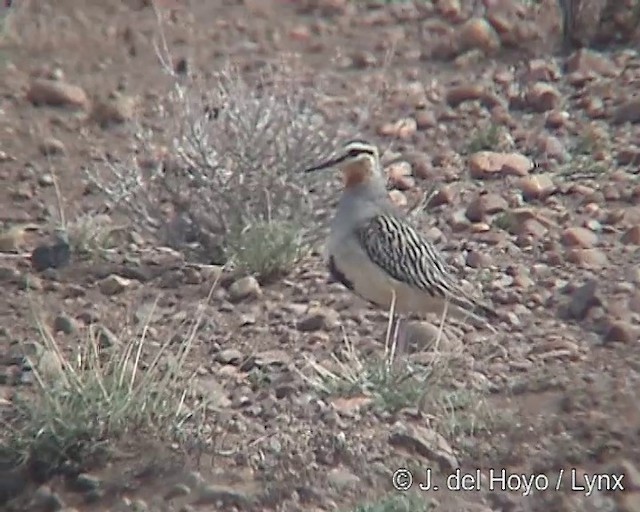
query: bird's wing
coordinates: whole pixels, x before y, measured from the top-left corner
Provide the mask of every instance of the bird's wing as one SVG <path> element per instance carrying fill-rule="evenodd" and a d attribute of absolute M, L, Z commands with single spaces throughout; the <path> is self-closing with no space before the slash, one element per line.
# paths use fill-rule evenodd
<path fill-rule="evenodd" d="M 357 239 L 365 252 L 373 262 L 390 276 L 398 281 L 403 282 L 435 297 L 441 297 L 464 309 L 471 311 L 476 310 L 485 315 L 493 316 L 493 311 L 465 293 L 448 270 L 446 263 L 435 246 L 411 226 L 392 215 L 376 215 L 356 230 Z"/>
<path fill-rule="evenodd" d="M 435 296 L 445 296 L 451 280 L 447 271 L 444 261 L 433 245 L 421 236 L 415 229 L 391 215 L 377 215 L 356 230 L 357 238 L 365 252 L 373 262 L 393 278 Z"/>

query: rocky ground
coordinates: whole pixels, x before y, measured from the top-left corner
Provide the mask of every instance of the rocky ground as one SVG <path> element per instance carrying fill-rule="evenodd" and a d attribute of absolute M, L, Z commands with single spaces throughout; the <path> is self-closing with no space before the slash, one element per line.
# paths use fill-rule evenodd
<path fill-rule="evenodd" d="M 560 49 L 560 12 L 555 2 L 376 2 L 244 0 L 196 1 L 128 2 L 62 1 L 21 3 L 7 20 L 1 49 L 0 160 L 0 414 L 4 425 L 0 498 L 7 510 L 82 510 L 477 511 L 640 511 L 640 411 L 636 394 L 640 381 L 640 97 L 640 58 L 632 43 L 595 49 Z M 216 70 L 229 59 L 247 73 L 284 57 L 295 59 L 305 82 L 321 81 L 326 118 L 349 125 L 385 150 L 388 174 L 392 198 L 404 209 L 429 192 L 427 207 L 412 216 L 418 227 L 436 242 L 462 277 L 480 287 L 501 315 L 494 334 L 487 329 L 453 326 L 433 345 L 438 318 L 411 323 L 411 345 L 391 372 L 383 365 L 386 313 L 374 310 L 328 280 L 319 248 L 283 277 L 261 281 L 159 245 L 125 212 L 113 207 L 88 176 L 103 160 L 143 156 L 133 127 L 142 125 L 162 133 L 171 120 L 158 109 L 173 84 L 153 49 L 162 25 L 177 70 Z M 63 210 L 73 250 L 69 264 L 37 272 L 28 256 L 35 247 L 51 240 Z M 470 490 L 446 489 L 446 477 L 459 471 L 477 480 Z M 327 174 L 329 200 L 316 206 L 326 218 L 339 191 Z M 418 490 L 428 470 L 440 490 Z M 393 490 L 408 481 L 404 468 L 415 476 L 411 492 Z M 511 489 L 500 489 L 499 474 L 504 468 Z M 161 161 L 167 151 L 147 157 Z M 586 487 L 599 474 L 596 488 Z"/>

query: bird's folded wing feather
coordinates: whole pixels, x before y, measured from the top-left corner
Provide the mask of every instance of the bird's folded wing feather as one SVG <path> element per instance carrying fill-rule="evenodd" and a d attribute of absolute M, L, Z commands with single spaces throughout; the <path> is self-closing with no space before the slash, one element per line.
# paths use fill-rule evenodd
<path fill-rule="evenodd" d="M 446 263 L 433 244 L 408 224 L 391 215 L 377 215 L 355 231 L 362 248 L 373 262 L 395 280 L 405 283 L 435 297 L 441 297 L 470 312 L 475 310 L 484 315 L 493 316 L 494 312 L 487 306 L 481 304 L 462 290 L 448 270 Z"/>

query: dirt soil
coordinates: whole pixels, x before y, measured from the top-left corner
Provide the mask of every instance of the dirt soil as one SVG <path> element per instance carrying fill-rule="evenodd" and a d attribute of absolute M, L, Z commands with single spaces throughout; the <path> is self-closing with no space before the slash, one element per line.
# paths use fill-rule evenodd
<path fill-rule="evenodd" d="M 265 510 L 292 511 L 405 510 L 374 505 L 394 493 L 391 477 L 398 468 L 414 470 L 416 482 L 429 470 L 441 489 L 418 492 L 420 500 L 441 511 L 640 511 L 640 399 L 640 102 L 640 56 L 632 46 L 560 52 L 556 2 L 520 10 L 518 1 L 493 2 L 493 19 L 478 2 L 382 2 L 231 0 L 158 1 L 172 55 L 186 58 L 189 69 L 215 68 L 230 59 L 248 70 L 286 55 L 296 55 L 310 73 L 326 77 L 336 101 L 327 103 L 336 118 L 373 96 L 376 112 L 360 134 L 405 156 L 412 172 L 394 180 L 399 204 L 435 187 L 437 198 L 416 222 L 433 239 L 466 280 L 479 283 L 501 317 L 496 334 L 469 326 L 460 339 L 462 353 L 453 376 L 454 388 L 481 397 L 459 407 L 376 409 L 364 399 L 322 395 L 299 376 L 309 355 L 321 361 L 342 347 L 344 332 L 365 353 L 382 353 L 387 318 L 336 284 L 329 284 L 321 254 L 312 255 L 283 280 L 263 285 L 257 298 L 230 302 L 227 289 L 214 296 L 208 329 L 196 341 L 186 367 L 219 402 L 210 416 L 216 444 L 194 451 L 130 434 L 108 463 L 86 469 L 102 492 L 86 494 L 61 477 L 45 478 L 15 469 L 3 472 L 0 494 L 12 498 L 10 510 Z M 103 154 L 124 155 L 136 149 L 128 126 L 134 118 L 155 127 L 158 99 L 170 85 L 152 47 L 159 23 L 149 1 L 60 0 L 25 3 L 10 21 L 3 44 L 0 107 L 0 219 L 4 230 L 32 222 L 40 227 L 0 248 L 0 408 L 9 415 L 16 392 L 30 385 L 15 357 L 18 343 L 40 339 L 33 318 L 34 304 L 49 326 L 58 325 L 57 342 L 70 355 L 79 341 L 73 329 L 60 328 L 62 316 L 81 329 L 94 318 L 115 330 L 131 317 L 131 311 L 161 293 L 162 316 L 152 335 L 160 340 L 176 318 L 206 298 L 211 281 L 178 258 L 140 270 L 123 255 L 117 262 L 74 258 L 66 268 L 40 274 L 30 267 L 28 252 L 51 235 L 57 206 L 51 171 L 58 179 L 68 220 L 101 207 L 105 199 L 88 185 L 84 171 Z M 49 77 L 81 89 L 66 91 L 61 106 L 41 105 L 27 94 L 37 77 Z M 548 490 L 490 489 L 491 472 L 501 472 L 548 482 Z M 445 478 L 456 471 L 481 476 L 477 490 L 445 489 Z M 134 112 L 94 108 L 115 92 L 136 100 Z M 624 475 L 622 492 L 611 477 L 590 493 L 578 487 L 585 475 Z M 129 278 L 118 293 L 106 295 L 100 283 L 112 273 Z M 323 321 L 301 329 L 309 305 L 321 308 Z M 464 23 L 472 15 L 503 25 L 499 35 L 487 24 Z M 521 163 L 520 154 L 537 160 L 535 170 Z M 488 157 L 477 152 L 487 149 L 501 154 Z M 342 330 L 330 321 L 337 313 Z"/>

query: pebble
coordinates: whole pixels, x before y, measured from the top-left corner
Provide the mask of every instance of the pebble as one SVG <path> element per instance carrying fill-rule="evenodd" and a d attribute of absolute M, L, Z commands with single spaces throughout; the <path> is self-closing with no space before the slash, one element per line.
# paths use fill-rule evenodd
<path fill-rule="evenodd" d="M 71 255 L 71 249 L 68 243 L 62 241 L 52 245 L 40 245 L 34 248 L 30 256 L 30 262 L 35 271 L 41 272 L 51 268 L 61 268 L 66 266 L 70 263 Z"/>
<path fill-rule="evenodd" d="M 604 337 L 605 342 L 610 342 L 633 343 L 638 342 L 640 338 L 640 334 L 637 328 L 627 321 L 617 320 L 611 323 Z"/>
<path fill-rule="evenodd" d="M 439 338 L 440 348 L 449 343 L 449 339 L 444 329 L 441 333 L 441 329 L 438 326 L 426 321 L 409 321 L 404 324 L 403 329 L 405 329 L 406 340 L 409 345 L 415 347 L 416 350 L 421 351 L 433 345 L 435 341 Z"/>
<path fill-rule="evenodd" d="M 575 52 L 568 58 L 566 63 L 567 71 L 571 73 L 575 72 L 593 75 L 600 75 L 606 77 L 615 77 L 619 75 L 621 71 L 618 65 L 608 55 L 586 48 L 582 48 Z"/>
<path fill-rule="evenodd" d="M 541 135 L 537 140 L 536 146 L 540 153 L 541 153 L 547 158 L 556 160 L 562 163 L 567 161 L 572 157 L 561 140 L 554 135 Z"/>
<path fill-rule="evenodd" d="M 500 47 L 500 39 L 495 30 L 486 19 L 476 17 L 468 20 L 460 27 L 458 35 L 459 41 L 464 50 L 477 49 L 481 50 L 486 53 L 490 53 L 496 50 Z"/>
<path fill-rule="evenodd" d="M 434 166 L 430 157 L 423 153 L 418 153 L 411 156 L 409 160 L 412 167 L 413 175 L 416 177 L 423 179 L 433 179 L 434 175 Z"/>
<path fill-rule="evenodd" d="M 630 228 L 623 234 L 621 238 L 621 242 L 626 245 L 640 245 L 640 225 L 637 225 Z"/>
<path fill-rule="evenodd" d="M 164 499 L 165 501 L 169 501 L 173 499 L 189 495 L 192 492 L 189 486 L 183 483 L 177 483 L 165 494 Z"/>
<path fill-rule="evenodd" d="M 103 128 L 113 125 L 122 124 L 133 120 L 135 112 L 136 104 L 135 98 L 119 94 L 117 94 L 106 100 L 102 100 L 95 103 L 90 116 L 91 119 Z"/>
<path fill-rule="evenodd" d="M 463 103 L 469 101 L 480 100 L 485 94 L 484 88 L 482 86 L 473 84 L 466 85 L 456 86 L 451 88 L 447 91 L 445 100 L 449 106 L 454 108 Z"/>
<path fill-rule="evenodd" d="M 416 125 L 419 130 L 424 130 L 428 129 L 433 128 L 437 125 L 437 119 L 434 113 L 430 110 L 424 109 L 416 111 L 415 115 Z"/>
<path fill-rule="evenodd" d="M 89 105 L 89 100 L 87 95 L 81 87 L 61 81 L 39 78 L 32 81 L 27 92 L 27 99 L 36 106 L 41 105 L 56 107 L 66 107 L 84 109 L 88 109 Z"/>
<path fill-rule="evenodd" d="M 262 294 L 262 290 L 259 283 L 255 277 L 251 276 L 245 276 L 235 281 L 229 288 L 229 300 L 233 302 L 239 302 L 246 299 L 252 299 L 260 297 Z"/>
<path fill-rule="evenodd" d="M 386 171 L 388 178 L 389 185 L 393 188 L 403 191 L 409 190 L 415 186 L 415 181 L 411 175 L 412 173 L 411 164 L 407 162 L 396 162 L 388 167 Z"/>
<path fill-rule="evenodd" d="M 408 205 L 408 201 L 406 195 L 400 190 L 395 189 L 389 191 L 389 199 L 395 206 L 399 208 L 403 208 Z"/>
<path fill-rule="evenodd" d="M 81 473 L 75 477 L 73 483 L 73 487 L 80 492 L 87 492 L 95 490 L 101 487 L 101 480 L 97 477 L 93 475 L 86 473 Z"/>
<path fill-rule="evenodd" d="M 289 36 L 293 41 L 302 42 L 308 42 L 311 38 L 312 34 L 310 29 L 308 25 L 299 25 L 292 27 L 289 31 Z"/>
<path fill-rule="evenodd" d="M 484 220 L 487 215 L 491 215 L 505 211 L 508 207 L 507 201 L 500 195 L 492 193 L 481 194 L 469 204 L 466 213 L 467 218 L 472 222 L 480 222 Z"/>
<path fill-rule="evenodd" d="M 601 305 L 601 301 L 597 293 L 598 283 L 595 279 L 591 279 L 574 290 L 567 305 L 566 312 L 568 317 L 578 320 L 584 319 L 591 308 Z"/>
<path fill-rule="evenodd" d="M 527 64 L 526 77 L 526 81 L 531 82 L 550 82 L 558 79 L 561 75 L 561 71 L 555 62 L 542 59 L 532 59 Z"/>
<path fill-rule="evenodd" d="M 556 188 L 551 178 L 548 174 L 537 174 L 525 177 L 524 177 L 518 182 L 518 187 L 522 193 L 522 197 L 527 201 L 544 199 L 554 192 Z"/>
<path fill-rule="evenodd" d="M 338 313 L 332 309 L 324 307 L 314 307 L 309 309 L 308 313 L 297 323 L 297 329 L 303 332 L 310 332 L 322 330 L 328 331 L 336 329 L 340 325 Z"/>
<path fill-rule="evenodd" d="M 582 248 L 578 249 L 571 249 L 567 251 L 566 259 L 570 262 L 585 268 L 601 268 L 607 266 L 609 261 L 605 253 L 598 249 L 594 248 Z"/>
<path fill-rule="evenodd" d="M 398 422 L 393 426 L 392 431 L 389 437 L 389 442 L 392 446 L 396 446 L 405 449 L 416 456 L 420 456 L 437 463 L 441 471 L 446 472 L 454 470 L 459 464 L 452 448 L 445 438 L 434 430 L 429 428 L 416 425 L 403 424 Z"/>
<path fill-rule="evenodd" d="M 566 126 L 568 123 L 570 118 L 570 114 L 565 111 L 554 110 L 547 113 L 545 121 L 545 125 L 549 128 L 556 129 Z"/>
<path fill-rule="evenodd" d="M 116 334 L 112 331 L 106 327 L 102 325 L 96 325 L 92 327 L 100 348 L 109 348 L 117 346 L 120 344 L 120 340 Z"/>
<path fill-rule="evenodd" d="M 469 228 L 470 222 L 467 217 L 465 209 L 458 209 L 447 216 L 447 223 L 454 232 L 464 231 Z"/>
<path fill-rule="evenodd" d="M 360 477 L 345 469 L 337 467 L 330 470 L 327 475 L 327 480 L 330 486 L 339 491 L 343 492 L 347 489 L 357 488 L 361 481 Z"/>
<path fill-rule="evenodd" d="M 433 208 L 444 205 L 451 204 L 453 203 L 455 196 L 454 190 L 452 186 L 445 185 L 436 192 L 430 200 L 428 206 Z"/>
<path fill-rule="evenodd" d="M 215 360 L 223 363 L 224 364 L 237 364 L 241 362 L 245 357 L 243 353 L 237 349 L 232 348 L 222 350 L 216 355 Z"/>
<path fill-rule="evenodd" d="M 378 130 L 379 135 L 394 137 L 403 140 L 408 140 L 418 131 L 417 122 L 415 118 L 407 117 L 399 120 L 393 123 L 387 123 L 382 125 Z"/>
<path fill-rule="evenodd" d="M 469 159 L 469 167 L 471 178 L 478 179 L 496 178 L 504 175 L 526 176 L 532 168 L 532 163 L 530 159 L 523 155 L 518 153 L 501 153 L 489 151 L 480 151 L 472 155 Z"/>
<path fill-rule="evenodd" d="M 473 250 L 468 253 L 466 259 L 466 265 L 472 268 L 486 268 L 492 266 L 492 260 L 491 256 L 487 253 Z"/>
<path fill-rule="evenodd" d="M 461 21 L 462 16 L 463 12 L 460 0 L 441 0 L 434 3 L 436 9 L 439 14 L 448 21 L 455 23 Z"/>
<path fill-rule="evenodd" d="M 53 137 L 46 137 L 38 146 L 39 150 L 43 156 L 51 156 L 62 155 L 66 153 L 66 148 L 63 142 Z"/>
<path fill-rule="evenodd" d="M 284 350 L 274 349 L 272 350 L 267 350 L 256 353 L 254 357 L 254 362 L 257 367 L 274 366 L 287 366 L 291 361 L 291 353 Z"/>
<path fill-rule="evenodd" d="M 43 512 L 57 512 L 62 510 L 65 506 L 64 502 L 58 494 L 52 491 L 50 487 L 46 485 L 42 485 L 34 492 L 31 504 L 33 509 Z"/>
<path fill-rule="evenodd" d="M 253 497 L 239 489 L 218 485 L 206 485 L 198 492 L 198 496 L 192 505 L 216 505 L 221 504 L 225 510 L 229 510 L 233 508 L 240 509 L 247 509 L 251 504 Z"/>
<path fill-rule="evenodd" d="M 112 274 L 98 282 L 98 288 L 102 294 L 108 296 L 112 296 L 120 294 L 126 290 L 130 286 L 132 282 L 131 280 L 123 277 L 116 274 Z"/>
<path fill-rule="evenodd" d="M 78 330 L 78 325 L 76 321 L 71 317 L 64 314 L 60 314 L 54 319 L 53 326 L 54 333 L 61 332 L 65 334 L 72 334 Z"/>
<path fill-rule="evenodd" d="M 640 99 L 636 98 L 632 98 L 623 102 L 613 111 L 612 120 L 614 124 L 633 123 L 640 123 Z"/>
<path fill-rule="evenodd" d="M 0 252 L 17 252 L 21 251 L 26 242 L 25 238 L 28 226 L 19 225 L 17 226 L 13 226 L 0 233 Z"/>
<path fill-rule="evenodd" d="M 564 230 L 561 235 L 561 240 L 564 245 L 568 247 L 579 247 L 588 249 L 596 245 L 598 241 L 598 237 L 595 233 L 588 229 L 583 227 L 571 227 Z"/>
<path fill-rule="evenodd" d="M 542 113 L 556 109 L 559 104 L 561 96 L 559 91 L 551 84 L 544 82 L 539 82 L 535 84 L 527 91 L 525 99 L 527 106 L 535 112 Z"/>
<path fill-rule="evenodd" d="M 47 187 L 55 185 L 54 184 L 54 179 L 52 174 L 48 173 L 47 173 L 38 177 L 38 184 L 43 187 Z"/>

